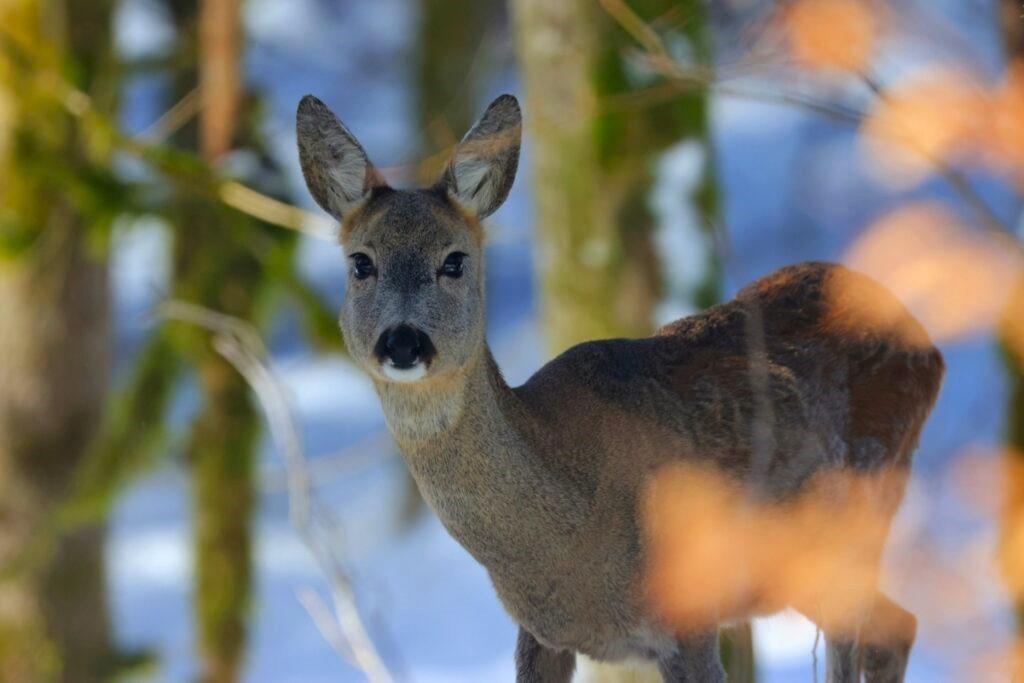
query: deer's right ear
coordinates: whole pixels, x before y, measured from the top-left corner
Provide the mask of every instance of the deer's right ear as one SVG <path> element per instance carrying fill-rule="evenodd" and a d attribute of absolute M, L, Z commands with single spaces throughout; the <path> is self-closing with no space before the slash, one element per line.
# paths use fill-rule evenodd
<path fill-rule="evenodd" d="M 507 198 L 515 177 L 518 163 L 521 135 L 521 112 L 517 101 L 512 95 L 502 95 L 492 102 L 482 116 L 456 147 L 451 161 L 442 180 L 448 191 L 459 203 L 471 210 L 481 219 L 493 213 Z"/>
<path fill-rule="evenodd" d="M 308 94 L 299 103 L 297 114 L 297 138 L 301 167 L 308 189 L 319 206 L 339 220 L 353 207 L 368 197 L 373 188 L 386 185 L 371 163 L 359 142 L 322 101 Z"/>

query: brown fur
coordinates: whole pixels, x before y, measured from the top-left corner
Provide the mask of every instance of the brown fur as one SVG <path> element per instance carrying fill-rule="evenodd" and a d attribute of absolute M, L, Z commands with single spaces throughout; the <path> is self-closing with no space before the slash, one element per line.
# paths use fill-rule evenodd
<path fill-rule="evenodd" d="M 786 501 L 797 495 L 810 477 L 822 472 L 905 472 L 922 426 L 939 390 L 943 359 L 911 316 L 879 284 L 839 266 L 811 262 L 785 268 L 748 286 L 733 300 L 666 326 L 647 339 L 595 341 L 575 347 L 547 364 L 520 388 L 507 386 L 484 340 L 483 256 L 476 217 L 494 210 L 493 202 L 469 211 L 453 182 L 422 191 L 371 190 L 342 233 L 346 253 L 367 253 L 378 266 L 374 278 L 350 280 L 341 322 L 352 355 L 374 379 L 388 423 L 422 492 L 452 535 L 487 569 L 504 606 L 521 627 L 519 681 L 565 681 L 572 668 L 559 652 L 581 652 L 601 660 L 635 656 L 657 659 L 666 680 L 720 680 L 714 633 L 681 636 L 645 599 L 645 539 L 640 516 L 645 493 L 657 471 L 674 463 L 702 463 L 743 486 L 753 501 Z M 438 351 L 425 378 L 408 384 L 388 380 L 370 349 L 383 332 L 401 322 L 428 333 Z M 861 662 L 855 632 L 828 632 L 832 680 L 855 680 Z M 869 670 L 902 674 L 913 629 L 901 628 L 898 637 L 874 638 Z M 480 131 L 519 131 L 518 106 L 500 97 L 468 137 L 478 152 Z M 511 182 L 517 156 L 502 146 L 484 178 L 500 204 Z M 452 249 L 468 253 L 464 277 L 453 281 L 434 272 Z M 865 633 L 871 634 L 871 615 L 894 611 L 881 598 L 864 606 Z M 880 503 L 891 517 L 902 494 L 902 480 Z M 345 192 L 313 187 L 316 196 L 353 196 L 359 188 Z M 330 129 L 329 122 L 300 124 L 300 131 Z M 315 160 L 317 139 L 304 139 L 302 146 Z M 890 312 L 883 318 L 859 315 L 878 306 Z M 305 173 L 318 182 L 332 174 L 322 169 Z M 482 160 L 474 159 L 474 183 Z M 347 131 L 330 139 L 351 139 Z"/>

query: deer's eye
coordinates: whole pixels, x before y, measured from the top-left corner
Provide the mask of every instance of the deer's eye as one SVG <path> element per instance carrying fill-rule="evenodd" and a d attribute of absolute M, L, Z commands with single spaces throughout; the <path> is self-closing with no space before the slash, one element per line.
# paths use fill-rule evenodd
<path fill-rule="evenodd" d="M 458 278 L 462 276 L 463 272 L 463 261 L 467 254 L 460 252 L 453 252 L 446 257 L 439 274 L 453 278 Z"/>
<path fill-rule="evenodd" d="M 363 280 L 371 276 L 376 274 L 376 268 L 369 256 L 363 253 L 356 253 L 351 255 L 353 266 L 353 273 L 356 279 Z"/>

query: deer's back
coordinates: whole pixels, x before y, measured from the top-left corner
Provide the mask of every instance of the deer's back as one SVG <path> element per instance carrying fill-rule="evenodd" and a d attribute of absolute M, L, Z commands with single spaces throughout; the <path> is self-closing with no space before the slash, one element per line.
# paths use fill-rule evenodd
<path fill-rule="evenodd" d="M 907 311 L 879 284 L 839 266 L 811 262 L 783 269 L 743 289 L 734 300 L 666 326 L 647 339 L 594 341 L 569 349 L 517 389 L 525 446 L 561 494 L 537 503 L 561 521 L 564 510 L 579 510 L 571 532 L 548 543 L 537 538 L 533 565 L 491 568 L 495 584 L 513 615 L 542 641 L 601 657 L 657 645 L 639 592 L 644 543 L 637 514 L 642 488 L 660 466 L 685 459 L 711 465 L 760 496 L 779 501 L 797 492 L 811 476 L 824 470 L 852 468 L 865 473 L 907 463 L 924 420 L 935 399 L 942 373 L 942 358 Z M 894 512 L 903 490 L 894 488 L 882 513 Z"/>
<path fill-rule="evenodd" d="M 781 269 L 741 290 L 736 299 L 662 327 L 653 337 L 635 340 L 606 340 L 578 345 L 551 362 L 516 391 L 547 426 L 538 437 L 553 469 L 561 470 L 585 489 L 596 490 L 607 478 L 639 484 L 650 470 L 670 460 L 684 458 L 706 461 L 739 478 L 754 477 L 770 496 L 786 496 L 812 474 L 824 468 L 851 467 L 866 471 L 907 461 L 936 396 L 943 371 L 943 360 L 920 326 L 886 289 L 867 277 L 834 264 L 806 263 Z"/>

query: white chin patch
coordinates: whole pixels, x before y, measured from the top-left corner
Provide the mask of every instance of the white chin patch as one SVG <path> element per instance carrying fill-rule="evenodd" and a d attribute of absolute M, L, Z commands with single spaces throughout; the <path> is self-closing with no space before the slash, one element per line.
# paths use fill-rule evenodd
<path fill-rule="evenodd" d="M 425 363 L 420 361 L 407 368 L 399 368 L 388 362 L 383 363 L 381 367 L 383 375 L 392 381 L 401 382 L 413 382 L 423 379 L 427 373 L 427 368 Z"/>

